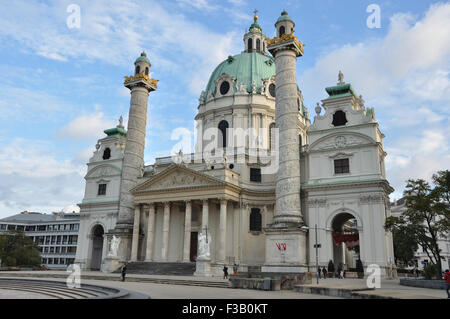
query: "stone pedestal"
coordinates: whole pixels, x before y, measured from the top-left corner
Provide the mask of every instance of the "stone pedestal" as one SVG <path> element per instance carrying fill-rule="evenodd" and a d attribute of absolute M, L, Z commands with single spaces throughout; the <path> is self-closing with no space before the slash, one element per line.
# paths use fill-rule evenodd
<path fill-rule="evenodd" d="M 103 262 L 101 266 L 101 271 L 105 273 L 111 273 L 117 270 L 121 267 L 124 262 L 119 259 L 121 258 L 117 257 L 106 257 L 103 261 Z"/>
<path fill-rule="evenodd" d="M 211 271 L 211 260 L 208 258 L 198 258 L 196 262 L 196 271 L 194 272 L 194 276 L 205 277 L 210 277 L 213 275 Z"/>
<path fill-rule="evenodd" d="M 299 229 L 292 229 L 286 228 L 284 229 L 266 229 L 266 243 L 265 252 L 266 252 L 264 268 L 263 272 L 283 272 L 283 268 L 287 272 L 302 272 L 307 271 L 306 241 L 307 237 L 306 231 Z"/>
<path fill-rule="evenodd" d="M 106 257 L 103 259 L 101 269 L 104 272 L 112 272 L 116 270 L 124 263 L 129 261 L 130 259 L 131 250 L 132 234 L 128 233 L 123 233 L 119 232 L 115 229 L 110 232 L 106 234 L 107 242 L 107 248 Z M 111 249 L 111 241 L 114 235 L 121 240 L 120 241 L 116 254 L 110 255 L 112 254 Z M 118 263 L 118 268 L 113 268 L 117 265 Z"/>

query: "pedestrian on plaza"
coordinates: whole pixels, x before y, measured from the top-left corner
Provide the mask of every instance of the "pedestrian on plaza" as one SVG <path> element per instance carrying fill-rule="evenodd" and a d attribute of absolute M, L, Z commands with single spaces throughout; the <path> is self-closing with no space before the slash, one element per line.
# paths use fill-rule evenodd
<path fill-rule="evenodd" d="M 322 271 L 324 278 L 324 280 L 327 276 L 327 271 L 325 267 L 323 267 Z"/>
<path fill-rule="evenodd" d="M 225 264 L 223 269 L 224 275 L 224 279 L 228 279 L 228 268 Z"/>
<path fill-rule="evenodd" d="M 237 275 L 238 269 L 238 267 L 236 263 L 235 263 L 233 267 L 233 274 L 236 275 Z"/>
<path fill-rule="evenodd" d="M 121 275 L 123 283 L 125 281 L 126 271 L 127 269 L 126 264 L 123 264 L 121 268 Z"/>
<path fill-rule="evenodd" d="M 445 274 L 443 280 L 444 278 L 446 285 L 446 292 L 448 297 L 446 298 L 450 299 L 450 295 L 449 291 L 450 287 L 450 272 L 448 268 L 445 272 Z"/>
<path fill-rule="evenodd" d="M 322 268 L 318 267 L 317 273 L 319 280 L 321 277 L 321 269 Z"/>
<path fill-rule="evenodd" d="M 344 270 L 341 269 L 340 271 L 339 278 L 342 279 L 344 278 Z"/>

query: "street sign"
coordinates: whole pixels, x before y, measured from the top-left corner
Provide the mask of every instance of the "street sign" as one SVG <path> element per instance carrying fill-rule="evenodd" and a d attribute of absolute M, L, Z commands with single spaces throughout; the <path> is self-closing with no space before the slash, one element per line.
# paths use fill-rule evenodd
<path fill-rule="evenodd" d="M 315 243 L 314 248 L 321 248 L 321 244 L 317 244 L 317 246 Z"/>

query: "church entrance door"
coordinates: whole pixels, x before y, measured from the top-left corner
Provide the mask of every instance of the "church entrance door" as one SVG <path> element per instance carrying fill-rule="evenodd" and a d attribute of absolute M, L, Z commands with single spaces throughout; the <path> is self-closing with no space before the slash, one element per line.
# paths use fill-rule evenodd
<path fill-rule="evenodd" d="M 92 235 L 92 246 L 91 267 L 89 267 L 93 270 L 100 270 L 100 268 L 102 260 L 103 240 L 104 230 L 102 226 L 98 225 L 93 228 Z"/>
<path fill-rule="evenodd" d="M 198 238 L 198 232 L 191 232 L 190 247 L 190 260 L 191 262 L 195 262 L 197 258 L 197 254 Z"/>

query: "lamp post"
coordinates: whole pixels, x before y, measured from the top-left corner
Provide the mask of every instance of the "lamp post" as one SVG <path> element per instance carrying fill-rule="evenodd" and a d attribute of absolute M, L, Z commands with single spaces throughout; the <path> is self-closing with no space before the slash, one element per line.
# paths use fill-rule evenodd
<path fill-rule="evenodd" d="M 314 228 L 315 232 L 315 243 L 314 247 L 316 251 L 316 283 L 319 284 L 319 265 L 318 258 L 319 260 L 318 253 L 318 249 L 321 248 L 321 244 L 318 244 L 317 230 L 319 229 L 327 231 L 329 229 L 323 228 L 318 228 L 316 223 Z M 301 228 L 309 230 L 313 229 L 310 227 L 304 226 Z"/>

